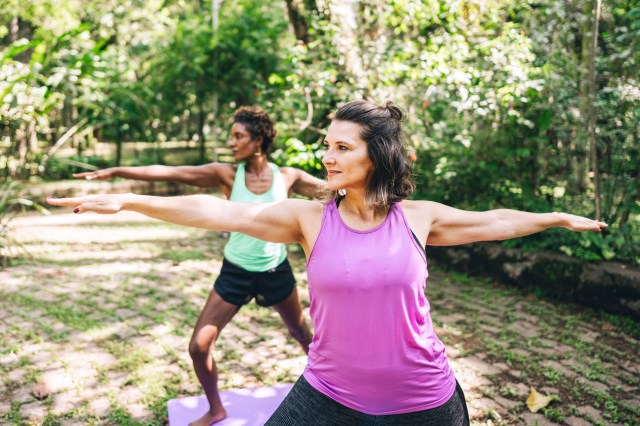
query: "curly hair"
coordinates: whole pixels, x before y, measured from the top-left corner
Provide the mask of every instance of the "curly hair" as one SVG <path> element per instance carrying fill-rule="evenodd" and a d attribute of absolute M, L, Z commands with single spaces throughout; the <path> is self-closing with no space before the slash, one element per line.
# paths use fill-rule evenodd
<path fill-rule="evenodd" d="M 368 205 L 377 208 L 385 208 L 408 197 L 415 190 L 415 185 L 412 179 L 412 168 L 407 156 L 405 145 L 405 137 L 401 124 L 404 118 L 404 114 L 398 106 L 389 101 L 382 106 L 367 101 L 361 100 L 347 103 L 338 109 L 335 114 L 334 119 L 359 124 L 362 128 L 360 136 L 367 144 L 368 155 L 374 166 L 366 189 Z M 334 192 L 333 197 L 338 196 Z"/>
<path fill-rule="evenodd" d="M 233 122 L 243 124 L 254 139 L 262 136 L 262 142 L 261 149 L 265 154 L 269 152 L 273 145 L 277 134 L 274 121 L 270 117 L 266 111 L 258 107 L 243 106 L 234 111 Z"/>

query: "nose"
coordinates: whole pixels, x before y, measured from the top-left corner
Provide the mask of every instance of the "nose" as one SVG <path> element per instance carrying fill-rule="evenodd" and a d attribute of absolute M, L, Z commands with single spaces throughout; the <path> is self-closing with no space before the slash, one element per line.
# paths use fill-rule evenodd
<path fill-rule="evenodd" d="M 324 165 L 335 164 L 335 158 L 332 153 L 330 149 L 327 149 L 324 154 L 322 158 L 322 162 Z"/>

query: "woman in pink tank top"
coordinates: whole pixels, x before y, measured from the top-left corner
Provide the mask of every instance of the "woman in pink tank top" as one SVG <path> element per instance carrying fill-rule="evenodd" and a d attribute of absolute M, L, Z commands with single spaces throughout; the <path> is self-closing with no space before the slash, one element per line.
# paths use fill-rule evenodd
<path fill-rule="evenodd" d="M 311 305 L 310 314 L 316 331 L 309 349 L 308 364 L 303 374 L 267 424 L 272 425 L 381 425 L 385 424 L 468 425 L 469 421 L 463 394 L 448 363 L 444 346 L 433 330 L 425 288 L 428 273 L 424 245 L 452 245 L 520 237 L 557 226 L 576 231 L 601 231 L 607 224 L 564 213 L 530 213 L 504 209 L 481 212 L 464 211 L 433 202 L 406 200 L 413 190 L 410 165 L 404 148 L 401 122 L 404 114 L 392 103 L 381 106 L 365 101 L 353 101 L 339 108 L 327 132 L 323 162 L 327 170 L 328 182 L 326 202 L 293 199 L 258 205 L 232 202 L 205 195 L 182 197 L 154 197 L 131 194 L 107 195 L 48 200 L 51 204 L 74 207 L 74 212 L 115 213 L 122 210 L 136 211 L 155 218 L 187 226 L 244 233 L 268 241 L 300 244 L 306 254 Z"/>

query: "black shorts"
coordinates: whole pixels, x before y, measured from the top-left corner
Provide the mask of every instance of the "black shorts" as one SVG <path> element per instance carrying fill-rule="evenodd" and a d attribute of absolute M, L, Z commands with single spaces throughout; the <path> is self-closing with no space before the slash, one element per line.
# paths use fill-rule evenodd
<path fill-rule="evenodd" d="M 229 303 L 240 306 L 248 303 L 255 297 L 257 305 L 268 307 L 283 301 L 292 293 L 295 287 L 295 279 L 287 258 L 275 268 L 264 272 L 256 272 L 248 271 L 224 259 L 219 275 L 214 284 L 215 291 L 222 299 Z"/>

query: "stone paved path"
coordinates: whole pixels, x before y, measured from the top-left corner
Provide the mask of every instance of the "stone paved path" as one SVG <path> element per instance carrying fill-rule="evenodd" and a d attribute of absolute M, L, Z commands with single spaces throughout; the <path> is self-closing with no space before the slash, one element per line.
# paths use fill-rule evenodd
<path fill-rule="evenodd" d="M 16 235 L 33 258 L 0 272 L 0 424 L 95 425 L 166 424 L 166 400 L 176 397 L 200 394 L 186 348 L 192 327 L 219 268 L 224 240 L 219 233 L 187 229 L 151 221 L 133 213 L 111 216 L 56 214 L 50 217 L 27 217 L 16 220 Z M 437 331 L 445 344 L 457 377 L 465 391 L 474 425 L 581 425 L 640 424 L 640 326 L 621 318 L 607 317 L 584 308 L 542 300 L 486 280 L 476 279 L 433 267 L 427 290 Z M 220 362 L 221 388 L 249 387 L 294 381 L 304 368 L 305 354 L 286 334 L 275 311 L 251 305 L 243 309 L 222 334 L 215 355 Z M 530 413 L 525 404 L 531 386 L 556 400 L 539 413 Z M 302 256 L 295 249 L 291 256 L 305 306 L 309 304 Z"/>

